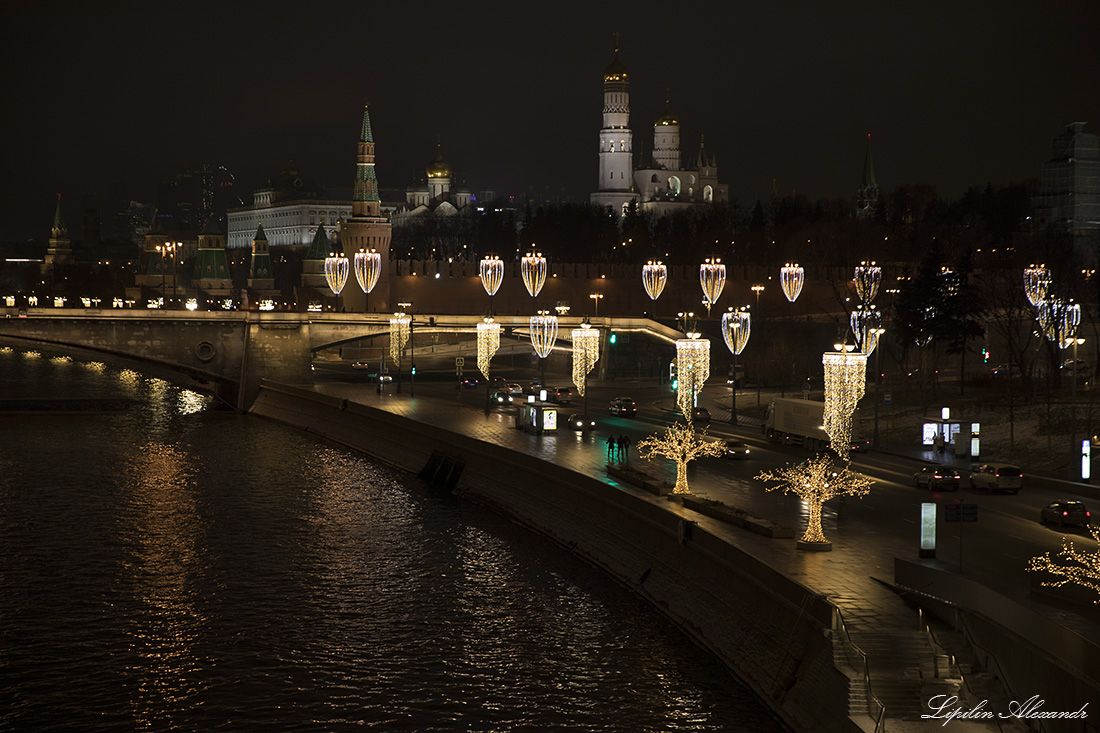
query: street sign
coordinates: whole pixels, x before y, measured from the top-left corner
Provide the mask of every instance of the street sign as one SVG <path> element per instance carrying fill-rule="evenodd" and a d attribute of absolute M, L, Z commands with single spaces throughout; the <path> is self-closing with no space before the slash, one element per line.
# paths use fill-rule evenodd
<path fill-rule="evenodd" d="M 883 402 L 888 405 L 892 403 L 892 393 L 888 391 L 883 393 Z"/>
<path fill-rule="evenodd" d="M 456 357 L 456 367 L 460 367 L 464 366 L 464 357 Z"/>
<path fill-rule="evenodd" d="M 944 520 L 947 522 L 974 522 L 978 521 L 978 504 L 971 504 L 958 503 L 944 505 Z"/>

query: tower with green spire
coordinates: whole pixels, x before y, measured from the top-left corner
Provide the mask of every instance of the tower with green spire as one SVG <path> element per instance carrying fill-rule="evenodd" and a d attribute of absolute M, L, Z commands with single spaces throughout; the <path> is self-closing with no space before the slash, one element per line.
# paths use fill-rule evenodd
<path fill-rule="evenodd" d="M 274 280 L 272 266 L 268 246 L 268 241 L 261 222 L 258 226 L 253 241 L 248 280 L 247 285 L 250 291 L 260 291 L 251 293 L 254 299 L 264 295 L 271 295 L 274 288 Z"/>
<path fill-rule="evenodd" d="M 57 264 L 73 262 L 73 254 L 65 223 L 62 215 L 61 200 L 61 195 L 58 193 L 53 224 L 51 228 L 51 233 L 43 266 L 44 271 Z"/>
<path fill-rule="evenodd" d="M 198 245 L 193 273 L 193 283 L 209 298 L 222 298 L 229 295 L 233 289 L 225 249 L 226 243 L 225 236 L 218 225 L 216 218 L 212 213 L 198 236 Z"/>
<path fill-rule="evenodd" d="M 871 150 L 871 136 L 869 132 L 867 136 L 865 159 L 862 182 L 857 192 L 856 201 L 856 215 L 858 220 L 870 220 L 875 216 L 879 206 L 879 188 L 875 179 Z"/>

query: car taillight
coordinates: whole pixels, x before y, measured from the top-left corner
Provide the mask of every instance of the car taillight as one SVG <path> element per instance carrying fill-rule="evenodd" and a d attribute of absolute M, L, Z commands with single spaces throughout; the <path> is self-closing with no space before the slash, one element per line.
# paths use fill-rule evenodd
<path fill-rule="evenodd" d="M 1068 511 L 1063 511 L 1063 516 L 1068 516 Z"/>
<path fill-rule="evenodd" d="M 939 474 L 936 474 L 932 477 L 939 479 L 943 477 L 943 476 Z"/>

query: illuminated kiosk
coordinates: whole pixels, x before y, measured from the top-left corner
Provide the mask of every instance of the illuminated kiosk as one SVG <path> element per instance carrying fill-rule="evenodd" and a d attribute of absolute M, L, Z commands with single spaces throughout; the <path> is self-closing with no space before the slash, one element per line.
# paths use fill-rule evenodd
<path fill-rule="evenodd" d="M 556 433 L 558 425 L 558 412 L 559 408 L 557 404 L 545 401 L 535 401 L 533 395 L 530 401 L 519 404 L 518 413 L 516 417 L 516 427 L 530 434 Z M 540 397 L 545 398 L 545 389 L 540 393 Z"/>
<path fill-rule="evenodd" d="M 929 417 L 923 418 L 921 440 L 922 446 L 935 446 L 937 435 L 943 435 L 945 450 L 951 446 L 956 457 L 969 457 L 974 461 L 980 460 L 980 423 L 960 417 L 952 417 L 949 408 L 944 407 L 939 418 Z"/>

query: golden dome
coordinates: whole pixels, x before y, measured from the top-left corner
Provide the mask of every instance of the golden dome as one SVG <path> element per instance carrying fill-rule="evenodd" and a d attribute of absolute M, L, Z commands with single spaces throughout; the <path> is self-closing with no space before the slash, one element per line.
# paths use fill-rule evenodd
<path fill-rule="evenodd" d="M 668 109 L 657 118 L 655 122 L 655 126 L 664 126 L 679 125 L 679 121 Z"/>
<path fill-rule="evenodd" d="M 617 49 L 616 54 L 612 63 L 605 69 L 604 76 L 605 82 L 629 82 L 629 72 L 619 59 Z"/>
<path fill-rule="evenodd" d="M 442 156 L 440 147 L 437 143 L 437 152 L 435 157 L 427 166 L 426 171 L 428 178 L 450 178 L 452 175 L 452 169 Z"/>

